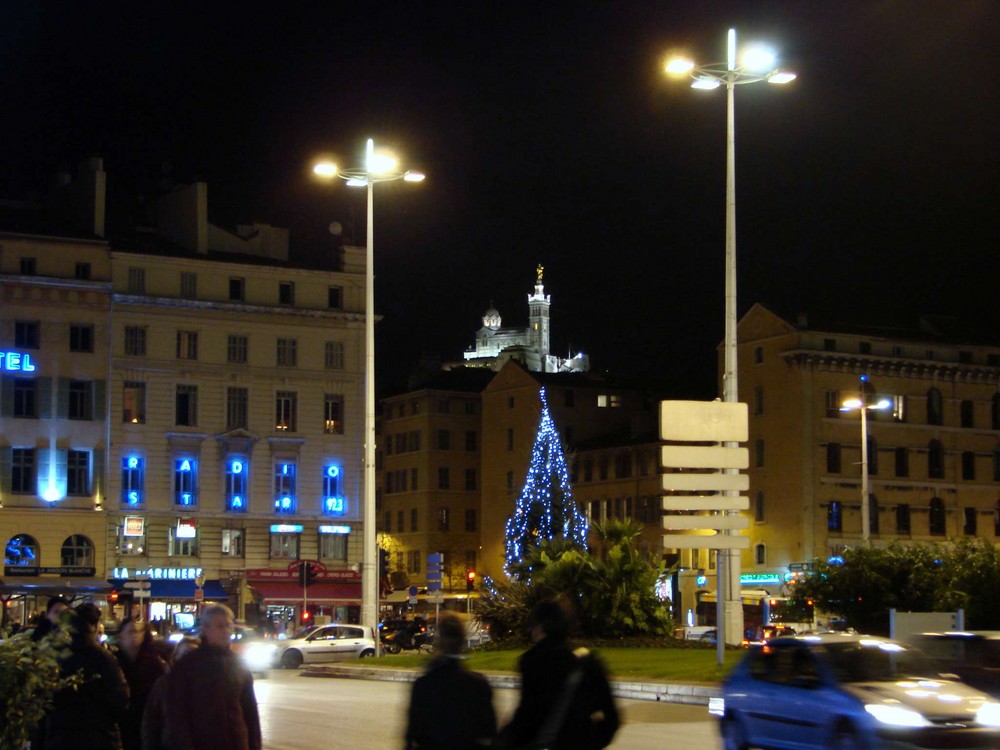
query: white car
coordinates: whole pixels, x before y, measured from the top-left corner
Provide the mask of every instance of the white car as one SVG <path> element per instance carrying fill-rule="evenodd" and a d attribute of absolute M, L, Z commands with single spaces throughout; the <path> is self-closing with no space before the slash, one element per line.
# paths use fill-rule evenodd
<path fill-rule="evenodd" d="M 359 625 L 329 624 L 301 631 L 290 638 L 279 642 L 276 663 L 285 668 L 296 668 L 305 663 L 315 663 L 341 661 L 358 658 L 374 657 L 375 653 L 375 641 L 370 631 Z"/>

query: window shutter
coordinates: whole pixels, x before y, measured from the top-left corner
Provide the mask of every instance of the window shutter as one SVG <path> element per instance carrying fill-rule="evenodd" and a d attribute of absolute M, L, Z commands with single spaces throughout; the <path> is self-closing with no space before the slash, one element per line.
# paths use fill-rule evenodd
<path fill-rule="evenodd" d="M 0 379 L 0 416 L 7 417 L 13 416 L 14 408 L 14 380 L 12 376 L 2 376 Z M 9 478 L 9 471 L 5 471 L 3 475 Z M 9 454 L 8 456 L 8 464 L 9 462 Z"/>
<path fill-rule="evenodd" d="M 95 421 L 103 421 L 106 415 L 106 398 L 107 384 L 105 380 L 95 380 L 93 384 L 94 398 L 94 404 L 93 415 Z"/>
<path fill-rule="evenodd" d="M 11 475 L 12 447 L 0 447 L 0 490 L 5 496 L 11 493 Z"/>
<path fill-rule="evenodd" d="M 36 382 L 36 401 L 39 418 L 47 419 L 52 417 L 52 400 L 51 396 L 52 388 L 52 378 L 38 378 Z"/>
<path fill-rule="evenodd" d="M 59 378 L 57 382 L 57 408 L 56 417 L 63 419 L 68 418 L 69 390 L 69 379 L 65 378 Z"/>
<path fill-rule="evenodd" d="M 94 449 L 92 453 L 92 465 L 91 488 L 93 493 L 101 500 L 107 500 L 107 492 L 105 484 L 105 451 L 102 449 Z"/>

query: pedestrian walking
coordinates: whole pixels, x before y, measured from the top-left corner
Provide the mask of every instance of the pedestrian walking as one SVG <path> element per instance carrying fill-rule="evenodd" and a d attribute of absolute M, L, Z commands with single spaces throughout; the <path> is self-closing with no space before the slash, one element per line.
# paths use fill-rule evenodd
<path fill-rule="evenodd" d="M 536 604 L 529 615 L 528 628 L 533 645 L 521 656 L 519 663 L 522 680 L 520 700 L 512 720 L 500 731 L 499 746 L 511 750 L 545 749 L 558 750 L 597 750 L 609 745 L 619 726 L 620 720 L 603 664 L 585 649 L 572 650 L 567 641 L 573 620 L 568 602 L 563 599 L 548 599 Z"/>
<path fill-rule="evenodd" d="M 172 750 L 260 750 L 262 745 L 260 722 L 251 673 L 231 650 L 231 640 L 234 628 L 233 612 L 225 605 L 211 605 L 203 611 L 201 623 L 202 645 L 175 664 L 167 682 L 164 742 Z"/>
<path fill-rule="evenodd" d="M 168 671 L 155 682 L 146 702 L 142 718 L 141 731 L 141 747 L 145 750 L 172 750 L 166 743 L 166 703 L 173 666 L 186 654 L 199 647 L 200 641 L 197 637 L 185 636 L 175 646 L 168 665 Z"/>
<path fill-rule="evenodd" d="M 98 627 L 102 614 L 100 609 L 90 602 L 76 607 L 70 626 L 73 630 L 72 642 L 67 654 L 60 658 L 61 674 L 65 677 L 81 672 L 82 682 L 78 685 L 60 690 L 54 696 L 52 709 L 46 717 L 45 750 L 118 750 L 122 748 L 118 724 L 123 719 L 129 698 L 128 684 L 113 654 L 97 641 Z"/>
<path fill-rule="evenodd" d="M 496 720 L 490 685 L 482 675 L 464 669 L 460 653 L 465 640 L 465 626 L 455 613 L 445 613 L 437 624 L 436 655 L 424 674 L 414 682 L 409 708 L 405 741 L 406 750 L 473 750 L 491 747 L 496 731 Z"/>
<path fill-rule="evenodd" d="M 129 617 L 122 622 L 119 633 L 118 648 L 115 654 L 124 674 L 130 690 L 130 702 L 124 718 L 120 725 L 124 750 L 140 750 L 143 713 L 150 693 L 155 683 L 167 670 L 167 665 L 159 655 L 153 641 L 152 634 L 145 621 Z"/>

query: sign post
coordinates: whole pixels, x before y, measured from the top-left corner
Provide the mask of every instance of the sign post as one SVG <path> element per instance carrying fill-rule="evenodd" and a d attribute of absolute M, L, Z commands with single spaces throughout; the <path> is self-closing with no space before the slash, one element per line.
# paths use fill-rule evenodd
<path fill-rule="evenodd" d="M 670 444 L 661 446 L 662 487 L 666 495 L 662 501 L 664 529 L 685 532 L 663 535 L 664 547 L 682 549 L 707 549 L 716 551 L 717 589 L 717 643 L 719 664 L 723 664 L 725 643 L 738 644 L 742 637 L 742 599 L 740 595 L 738 556 L 731 570 L 721 561 L 725 551 L 749 549 L 749 539 L 739 531 L 750 527 L 744 511 L 749 507 L 748 497 L 739 493 L 749 490 L 749 476 L 739 471 L 749 467 L 748 449 L 737 444 L 748 440 L 748 411 L 745 403 L 684 401 L 660 401 L 660 439 Z"/>
<path fill-rule="evenodd" d="M 439 615 L 440 605 L 443 601 L 441 593 L 443 554 L 439 552 L 428 554 L 427 565 L 428 601 L 435 603 L 435 629 L 437 626 L 437 622 Z"/>

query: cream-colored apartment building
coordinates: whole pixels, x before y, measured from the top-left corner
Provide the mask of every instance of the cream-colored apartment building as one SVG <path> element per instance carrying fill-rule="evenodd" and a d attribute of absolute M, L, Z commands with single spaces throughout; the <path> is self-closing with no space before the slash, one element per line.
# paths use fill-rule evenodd
<path fill-rule="evenodd" d="M 790 322 L 757 304 L 739 321 L 739 397 L 749 405 L 750 491 L 750 550 L 743 555 L 743 572 L 781 579 L 803 563 L 840 554 L 845 547 L 862 544 L 861 489 L 861 425 L 858 411 L 840 411 L 844 401 L 862 394 L 861 376 L 867 376 L 866 403 L 887 402 L 888 409 L 867 411 L 870 537 L 875 546 L 901 542 L 940 542 L 967 535 L 997 540 L 1000 526 L 1000 347 L 968 343 L 929 324 L 911 333 L 849 330 L 842 326 L 809 326 L 805 320 Z"/>
<path fill-rule="evenodd" d="M 303 593 L 292 567 L 300 560 L 318 560 L 322 572 L 308 592 L 311 614 L 355 620 L 360 598 L 364 311 L 364 250 L 347 246 L 328 268 L 304 268 L 289 261 L 287 231 L 259 224 L 226 231 L 208 222 L 206 185 L 181 186 L 149 205 L 144 227 L 104 241 L 102 220 L 88 241 L 29 235 L 2 235 L 3 343 L 7 351 L 32 354 L 35 415 L 3 412 L 0 535 L 6 541 L 30 537 L 44 566 L 36 574 L 54 589 L 59 558 L 71 560 L 68 539 L 89 552 L 90 578 L 121 588 L 125 580 L 151 579 L 150 616 L 166 618 L 210 599 L 226 601 L 242 616 L 300 617 Z M 100 160 L 88 160 L 75 184 L 95 185 L 90 204 L 97 215 L 105 178 Z M 7 372 L 1 397 L 24 412 L 28 374 Z M 34 475 L 24 465 L 31 449 Z"/>

